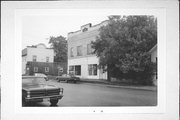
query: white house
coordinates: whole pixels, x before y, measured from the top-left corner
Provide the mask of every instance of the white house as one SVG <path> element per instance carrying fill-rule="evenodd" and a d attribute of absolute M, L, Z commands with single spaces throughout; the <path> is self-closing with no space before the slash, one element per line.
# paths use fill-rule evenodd
<path fill-rule="evenodd" d="M 151 48 L 149 52 L 151 56 L 151 62 L 158 64 L 156 63 L 158 63 L 157 50 L 157 43 L 152 49 Z M 155 71 L 155 74 L 153 80 L 154 85 L 157 85 L 157 77 L 158 79 L 157 71 Z"/>
<path fill-rule="evenodd" d="M 40 44 L 33 46 L 27 46 L 27 48 L 23 49 L 22 52 L 22 74 L 25 74 L 26 72 L 26 66 L 27 62 L 53 62 L 54 60 L 54 50 L 50 48 L 47 48 L 45 44 L 40 43 Z"/>
<path fill-rule="evenodd" d="M 95 41 L 97 36 L 99 35 L 99 28 L 102 26 L 107 24 L 107 21 L 104 21 L 99 24 L 92 26 L 91 23 L 81 26 L 81 29 L 77 31 L 68 33 L 68 71 L 69 73 L 73 73 L 77 76 L 81 78 L 92 79 L 107 79 L 107 75 L 106 71 L 104 74 L 103 70 L 99 69 L 98 70 L 99 60 L 96 55 L 92 53 L 93 49 L 91 47 L 91 41 Z"/>
<path fill-rule="evenodd" d="M 151 61 L 155 63 L 157 62 L 157 44 L 151 49 L 150 49 L 149 53 L 151 54 Z"/>

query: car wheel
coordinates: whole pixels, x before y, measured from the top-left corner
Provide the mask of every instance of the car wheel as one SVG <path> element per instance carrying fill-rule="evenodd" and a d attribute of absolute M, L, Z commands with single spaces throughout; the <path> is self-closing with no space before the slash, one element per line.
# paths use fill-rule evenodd
<path fill-rule="evenodd" d="M 31 106 L 33 104 L 30 102 L 26 102 L 24 98 L 22 101 L 22 106 Z"/>
<path fill-rule="evenodd" d="M 56 106 L 58 102 L 58 99 L 50 99 L 51 106 Z"/>

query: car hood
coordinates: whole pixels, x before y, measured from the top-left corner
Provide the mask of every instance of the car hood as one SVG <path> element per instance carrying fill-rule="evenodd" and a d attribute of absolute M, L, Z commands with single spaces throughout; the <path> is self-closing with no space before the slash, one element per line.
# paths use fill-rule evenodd
<path fill-rule="evenodd" d="M 47 85 L 41 84 L 43 85 L 27 85 L 29 86 L 23 85 L 23 89 L 27 91 L 31 91 L 44 90 L 55 90 L 60 89 L 58 87 L 51 85 Z"/>

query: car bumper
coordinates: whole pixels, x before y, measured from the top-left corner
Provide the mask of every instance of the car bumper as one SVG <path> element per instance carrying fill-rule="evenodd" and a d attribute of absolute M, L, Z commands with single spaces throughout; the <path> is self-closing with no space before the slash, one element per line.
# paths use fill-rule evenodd
<path fill-rule="evenodd" d="M 27 97 L 25 98 L 25 102 L 41 102 L 46 99 L 48 100 L 53 99 L 60 99 L 64 96 L 62 95 L 55 95 L 53 96 L 45 96 L 41 97 L 43 96 L 39 97 Z"/>

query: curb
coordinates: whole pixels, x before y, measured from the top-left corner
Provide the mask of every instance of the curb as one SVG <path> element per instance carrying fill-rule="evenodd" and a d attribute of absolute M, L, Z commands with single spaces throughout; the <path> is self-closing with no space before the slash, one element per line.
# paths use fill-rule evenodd
<path fill-rule="evenodd" d="M 144 88 L 132 86 L 128 86 L 116 85 L 106 83 L 100 82 L 96 82 L 92 81 L 94 82 L 86 81 L 80 81 L 81 83 L 86 84 L 93 84 L 98 86 L 101 85 L 109 87 L 121 88 L 130 89 L 142 90 L 153 91 L 157 91 L 157 87 L 149 88 Z"/>
<path fill-rule="evenodd" d="M 86 81 L 80 80 L 79 83 L 85 84 L 89 84 L 93 85 L 91 84 L 98 86 L 102 86 L 111 87 L 118 88 L 131 89 L 138 90 L 153 91 L 157 91 L 157 87 L 147 88 L 148 87 L 144 88 L 146 87 L 141 88 L 143 87 L 129 86 L 117 85 L 113 84 L 109 84 L 105 82 L 95 81 Z M 57 80 L 52 80 L 55 81 Z"/>

